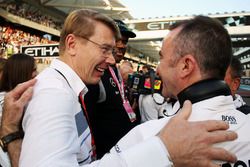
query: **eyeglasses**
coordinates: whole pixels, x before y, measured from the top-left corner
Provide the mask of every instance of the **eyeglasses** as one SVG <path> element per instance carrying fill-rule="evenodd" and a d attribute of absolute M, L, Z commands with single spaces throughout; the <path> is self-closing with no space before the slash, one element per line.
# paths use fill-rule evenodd
<path fill-rule="evenodd" d="M 102 51 L 103 56 L 104 55 L 108 55 L 112 54 L 112 56 L 114 52 L 114 48 L 105 44 L 100 44 L 89 39 L 83 36 L 77 35 L 75 36 L 78 36 L 94 44 L 99 47 Z"/>

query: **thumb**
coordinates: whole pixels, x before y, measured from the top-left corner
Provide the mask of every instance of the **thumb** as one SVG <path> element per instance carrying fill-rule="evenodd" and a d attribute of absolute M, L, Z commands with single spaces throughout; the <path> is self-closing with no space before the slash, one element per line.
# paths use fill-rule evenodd
<path fill-rule="evenodd" d="M 182 119 L 187 120 L 189 117 L 192 111 L 192 103 L 188 100 L 187 99 L 184 103 L 183 108 L 182 106 L 181 112 L 177 112 L 179 113 L 175 116 L 177 119 Z"/>

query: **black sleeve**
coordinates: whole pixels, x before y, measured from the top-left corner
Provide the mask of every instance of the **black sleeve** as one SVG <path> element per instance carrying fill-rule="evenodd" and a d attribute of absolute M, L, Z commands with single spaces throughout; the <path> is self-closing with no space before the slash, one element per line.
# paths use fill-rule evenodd
<path fill-rule="evenodd" d="M 247 115 L 248 114 L 250 114 L 250 106 L 246 105 L 244 105 L 239 108 L 236 109 Z"/>

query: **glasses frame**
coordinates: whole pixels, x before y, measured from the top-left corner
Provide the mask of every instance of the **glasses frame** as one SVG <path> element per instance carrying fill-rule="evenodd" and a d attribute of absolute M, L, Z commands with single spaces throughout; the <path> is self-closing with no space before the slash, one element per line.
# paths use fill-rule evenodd
<path fill-rule="evenodd" d="M 74 35 L 77 36 L 86 40 L 94 44 L 100 48 L 102 50 L 102 54 L 106 56 L 112 54 L 112 56 L 115 50 L 115 48 L 110 46 L 103 46 L 107 44 L 100 44 L 89 39 L 89 38 L 79 35 Z"/>

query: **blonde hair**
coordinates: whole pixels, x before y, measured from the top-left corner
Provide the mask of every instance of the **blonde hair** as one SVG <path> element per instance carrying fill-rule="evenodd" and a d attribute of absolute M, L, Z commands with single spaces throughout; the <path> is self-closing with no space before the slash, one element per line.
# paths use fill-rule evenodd
<path fill-rule="evenodd" d="M 86 37 L 87 38 L 91 37 L 94 33 L 95 27 L 95 22 L 100 22 L 104 24 L 111 29 L 114 34 L 115 38 L 115 39 L 119 39 L 121 35 L 120 34 L 119 29 L 115 23 L 114 20 L 96 11 L 87 9 L 81 9 L 73 11 L 69 14 L 64 23 L 63 29 L 62 29 L 60 37 L 59 48 L 59 52 L 60 54 L 64 52 L 65 48 L 65 40 L 68 34 L 74 34 Z"/>

